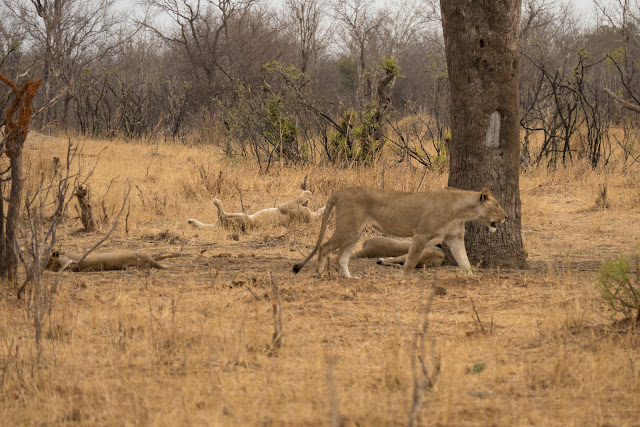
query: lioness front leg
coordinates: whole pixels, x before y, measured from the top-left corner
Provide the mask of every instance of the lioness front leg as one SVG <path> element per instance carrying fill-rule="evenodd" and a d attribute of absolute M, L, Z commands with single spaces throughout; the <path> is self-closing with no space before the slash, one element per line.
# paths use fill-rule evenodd
<path fill-rule="evenodd" d="M 468 274 L 472 274 L 471 268 L 466 251 L 464 240 L 464 236 L 460 237 L 458 236 L 453 238 L 447 239 L 445 242 L 449 247 L 458 265 L 464 272 Z"/>
<path fill-rule="evenodd" d="M 405 262 L 403 271 L 402 276 L 405 277 L 409 275 L 415 268 L 422 252 L 427 243 L 426 238 L 421 235 L 415 234 L 413 237 L 411 246 Z"/>

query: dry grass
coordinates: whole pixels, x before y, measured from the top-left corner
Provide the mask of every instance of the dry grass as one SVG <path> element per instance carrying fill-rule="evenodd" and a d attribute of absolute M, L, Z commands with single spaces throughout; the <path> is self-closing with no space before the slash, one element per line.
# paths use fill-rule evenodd
<path fill-rule="evenodd" d="M 358 280 L 313 278 L 313 263 L 295 277 L 290 266 L 307 254 L 316 237 L 318 225 L 259 230 L 233 241 L 226 230 L 188 228 L 187 217 L 215 222 L 211 196 L 220 197 L 231 211 L 244 206 L 249 213 L 297 194 L 306 173 L 315 192 L 314 209 L 335 189 L 351 184 L 380 183 L 383 165 L 359 170 L 341 170 L 328 167 L 278 168 L 267 176 L 260 176 L 252 164 L 222 159 L 210 148 L 86 141 L 83 159 L 89 165 L 101 157 L 89 184 L 97 213 L 105 211 L 110 222 L 120 206 L 125 179 L 133 184 L 126 233 L 124 221 L 103 249 L 143 249 L 153 253 L 182 250 L 193 256 L 166 260 L 170 270 L 64 274 L 49 325 L 42 358 L 37 362 L 28 301 L 17 301 L 5 283 L 0 288 L 0 418 L 5 425 L 46 423 L 195 425 L 286 424 L 407 424 L 412 406 L 414 345 L 434 279 L 432 272 L 416 273 L 410 280 L 400 281 L 398 271 L 377 266 L 372 260 L 353 260 L 351 270 Z M 638 172 L 602 172 L 579 164 L 554 171 L 534 170 L 521 176 L 524 230 L 531 268 L 525 271 L 482 270 L 468 278 L 452 267 L 439 269 L 437 282 L 448 292 L 433 298 L 426 335 L 426 365 L 430 368 L 432 350 L 440 359 L 441 371 L 434 388 L 426 393 L 420 412 L 421 425 L 539 424 L 543 425 L 636 424 L 640 418 L 640 335 L 635 331 L 615 331 L 607 308 L 593 286 L 599 261 L 635 251 L 640 239 L 640 194 L 637 189 Z M 27 142 L 31 175 L 47 172 L 52 156 L 62 155 L 65 141 L 34 136 Z M 385 187 L 415 190 L 424 173 L 405 164 L 384 167 Z M 60 243 L 65 249 L 86 248 L 99 239 L 100 233 L 84 235 L 79 220 L 71 216 L 64 223 Z M 274 282 L 279 293 L 282 321 L 281 346 L 274 342 Z M 426 174 L 420 190 L 445 186 L 446 174 Z M 608 208 L 599 208 L 596 202 L 606 181 Z"/>

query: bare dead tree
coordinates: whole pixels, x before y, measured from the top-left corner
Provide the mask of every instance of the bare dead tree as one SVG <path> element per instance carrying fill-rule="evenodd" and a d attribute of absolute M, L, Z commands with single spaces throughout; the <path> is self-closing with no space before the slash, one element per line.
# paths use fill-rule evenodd
<path fill-rule="evenodd" d="M 606 87 L 606 92 L 624 108 L 640 114 L 640 86 L 637 81 L 637 77 L 640 72 L 640 4 L 629 0 L 617 0 L 609 4 L 599 1 L 594 1 L 599 11 L 617 36 L 616 41 L 621 47 L 612 52 L 607 52 L 606 57 L 614 66 L 620 79 L 621 93 L 615 93 Z"/>
<path fill-rule="evenodd" d="M 90 197 L 89 188 L 81 185 L 76 187 L 74 194 L 78 200 L 80 207 L 80 219 L 86 232 L 91 232 L 95 231 L 97 227 L 96 222 L 93 215 L 93 208 L 90 201 Z"/>
<path fill-rule="evenodd" d="M 67 149 L 66 166 L 62 173 L 54 173 L 49 176 L 42 174 L 39 182 L 26 191 L 25 202 L 25 225 L 19 229 L 22 245 L 16 247 L 17 254 L 24 268 L 26 276 L 22 285 L 17 291 L 18 300 L 28 284 L 32 289 L 30 304 L 26 306 L 33 320 L 36 346 L 39 358 L 42 352 L 42 334 L 46 316 L 50 314 L 52 309 L 53 287 L 44 285 L 43 279 L 43 273 L 57 239 L 57 230 L 65 215 L 73 196 L 73 188 L 77 185 L 80 175 L 70 173 L 70 165 L 77 157 L 78 147 L 69 141 Z"/>
<path fill-rule="evenodd" d="M 636 106 L 640 105 L 640 94 L 638 90 L 637 78 L 640 73 L 640 3 L 632 0 L 618 0 L 607 2 L 600 0 L 594 0 L 597 9 L 603 19 L 616 34 L 617 43 L 621 47 L 615 50 L 615 54 L 607 53 L 607 58 L 614 63 L 620 75 L 621 83 L 624 89 L 623 98 L 631 98 Z"/>
<path fill-rule="evenodd" d="M 543 159 L 547 159 L 549 165 L 556 165 L 558 161 L 565 163 L 573 159 L 575 154 L 588 160 L 594 168 L 602 162 L 607 162 L 611 151 L 611 146 L 609 138 L 610 112 L 603 102 L 602 92 L 592 82 L 591 76 L 595 67 L 602 63 L 604 59 L 592 59 L 589 53 L 582 49 L 567 56 L 565 64 L 552 70 L 543 62 L 524 55 L 539 71 L 539 79 L 521 120 L 521 126 L 528 131 L 543 131 L 544 141 L 534 161 L 537 165 Z M 568 62 L 574 58 L 576 62 Z"/>
<path fill-rule="evenodd" d="M 6 6 L 12 15 L 12 19 L 25 29 L 29 37 L 40 50 L 41 64 L 45 102 L 46 103 L 59 94 L 71 81 L 76 80 L 81 72 L 92 64 L 111 55 L 122 39 L 125 18 L 115 10 L 115 0 L 6 0 Z M 71 91 L 63 97 L 61 111 L 50 109 L 42 115 L 41 123 L 49 125 L 56 120 L 64 128 L 67 124 L 70 103 L 74 97 Z"/>
<path fill-rule="evenodd" d="M 147 4 L 154 10 L 167 17 L 173 22 L 171 27 L 149 20 L 138 22 L 170 45 L 181 50 L 185 57 L 189 62 L 197 76 L 205 79 L 210 85 L 214 85 L 218 72 L 231 81 L 233 80 L 228 53 L 224 51 L 223 46 L 229 39 L 229 24 L 231 20 L 246 15 L 259 0 L 205 0 L 199 1 L 177 0 L 147 0 Z"/>
<path fill-rule="evenodd" d="M 17 293 L 19 299 L 28 284 L 36 282 L 39 286 L 41 277 L 57 239 L 57 230 L 64 217 L 73 198 L 73 190 L 84 183 L 89 178 L 91 171 L 84 178 L 81 173 L 70 173 L 72 163 L 77 159 L 79 147 L 70 140 L 68 143 L 64 169 L 59 173 L 55 173 L 45 179 L 46 175 L 42 173 L 39 183 L 28 190 L 25 199 L 26 226 L 20 232 L 23 244 L 18 247 L 18 256 L 25 269 L 26 276 Z"/>
<path fill-rule="evenodd" d="M 125 188 L 122 207 L 116 217 L 110 230 L 78 260 L 71 260 L 61 267 L 54 281 L 44 282 L 43 273 L 51 256 L 56 240 L 57 230 L 67 211 L 70 203 L 73 198 L 73 189 L 82 186 L 92 173 L 85 175 L 78 174 L 70 175 L 68 167 L 77 156 L 77 147 L 69 142 L 67 153 L 67 162 L 66 173 L 57 181 L 55 175 L 50 183 L 46 183 L 42 179 L 32 194 L 27 194 L 25 207 L 28 226 L 22 229 L 23 244 L 24 250 L 20 251 L 19 255 L 26 272 L 26 277 L 22 285 L 16 292 L 19 300 L 29 284 L 31 289 L 29 303 L 26 307 L 32 317 L 35 335 L 35 341 L 39 359 L 42 353 L 42 335 L 46 321 L 49 320 L 49 334 L 54 333 L 51 317 L 54 297 L 57 291 L 64 270 L 72 263 L 80 263 L 94 250 L 110 237 L 116 228 L 127 201 L 131 186 Z M 52 216 L 47 215 L 51 208 L 54 212 Z M 54 340 L 50 343 L 55 354 Z"/>
<path fill-rule="evenodd" d="M 18 226 L 20 219 L 20 210 L 24 185 L 24 175 L 22 158 L 24 143 L 26 139 L 31 119 L 33 99 L 43 80 L 29 80 L 19 90 L 13 81 L 0 74 L 0 80 L 10 87 L 14 94 L 15 98 L 5 114 L 5 120 L 6 134 L 0 146 L 0 155 L 9 157 L 9 168 L 0 175 L 0 187 L 3 185 L 3 181 L 11 181 L 7 210 L 6 222 L 4 222 L 4 211 L 0 210 L 0 268 L 0 275 L 14 282 L 17 278 L 18 254 Z M 0 204 L 0 208 L 4 209 L 4 200 Z M 0 200 L 3 193 L 0 189 Z"/>
<path fill-rule="evenodd" d="M 375 66 L 370 57 L 370 46 L 374 41 L 375 33 L 381 25 L 384 17 L 376 11 L 373 0 L 349 0 L 347 1 L 335 1 L 334 6 L 334 18 L 343 25 L 339 36 L 343 44 L 357 60 L 357 87 L 356 96 L 357 104 L 363 105 L 369 102 L 373 95 L 374 70 L 372 70 Z M 375 61 L 379 59 L 381 55 L 374 55 Z"/>
<path fill-rule="evenodd" d="M 621 106 L 627 109 L 636 113 L 640 113 L 640 105 L 636 105 L 624 99 L 620 96 L 616 94 L 609 89 L 605 87 L 605 91 L 613 98 L 618 102 L 619 102 Z"/>
<path fill-rule="evenodd" d="M 296 37 L 299 61 L 299 68 L 302 73 L 307 73 L 310 67 L 316 59 L 326 40 L 328 32 L 321 27 L 324 17 L 324 13 L 318 0 L 285 0 L 285 9 L 290 15 L 290 25 L 294 31 Z"/>

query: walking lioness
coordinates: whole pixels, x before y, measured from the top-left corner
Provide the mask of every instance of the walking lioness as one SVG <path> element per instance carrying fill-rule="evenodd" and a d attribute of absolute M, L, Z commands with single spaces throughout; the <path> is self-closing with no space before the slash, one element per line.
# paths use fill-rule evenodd
<path fill-rule="evenodd" d="M 423 249 L 443 242 L 448 245 L 459 267 L 466 272 L 471 272 L 464 244 L 465 222 L 476 220 L 483 222 L 491 232 L 495 231 L 498 224 L 504 223 L 507 216 L 497 200 L 485 189 L 480 192 L 447 188 L 424 193 L 414 193 L 384 190 L 365 187 L 351 187 L 336 192 L 327 200 L 317 243 L 308 257 L 293 267 L 294 274 L 299 272 L 314 255 L 318 251 L 317 274 L 322 276 L 326 268 L 329 254 L 338 249 L 337 259 L 340 272 L 346 277 L 351 277 L 348 266 L 351 254 L 365 228 L 370 226 L 384 234 L 397 237 L 412 237 L 412 242 L 403 271 L 403 276 L 408 275 L 415 267 Z M 326 242 L 322 244 L 331 212 L 335 208 L 335 234 Z"/>

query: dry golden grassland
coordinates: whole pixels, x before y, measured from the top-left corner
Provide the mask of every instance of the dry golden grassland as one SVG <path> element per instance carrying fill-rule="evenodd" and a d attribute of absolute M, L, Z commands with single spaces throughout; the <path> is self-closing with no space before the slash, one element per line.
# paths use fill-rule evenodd
<path fill-rule="evenodd" d="M 599 264 L 622 253 L 635 254 L 640 240 L 639 164 L 623 174 L 615 165 L 601 172 L 579 162 L 563 169 L 528 171 L 521 176 L 523 224 L 530 269 L 521 271 L 479 269 L 473 276 L 464 276 L 453 266 L 416 273 L 408 280 L 400 280 L 400 270 L 377 266 L 373 260 L 352 260 L 350 269 L 356 279 L 314 277 L 315 259 L 297 276 L 291 272 L 292 265 L 308 254 L 317 236 L 319 223 L 260 229 L 234 239 L 231 231 L 218 228 L 196 229 L 187 225 L 188 218 L 217 222 L 211 197 L 219 197 L 230 212 L 243 209 L 252 212 L 298 195 L 305 174 L 314 193 L 313 208 L 318 208 L 335 189 L 354 184 L 381 185 L 384 170 L 385 188 L 412 190 L 428 190 L 446 186 L 446 172 L 428 172 L 403 164 L 346 169 L 323 166 L 276 168 L 266 176 L 258 173 L 254 163 L 224 159 L 213 148 L 86 141 L 80 161 L 86 170 L 98 161 L 89 183 L 95 215 L 103 222 L 99 233 L 84 234 L 73 207 L 59 230 L 59 247 L 71 251 L 87 249 L 107 231 L 121 205 L 126 179 L 133 188 L 118 229 L 99 251 L 144 250 L 151 253 L 182 252 L 191 256 L 164 260 L 169 270 L 134 270 L 87 273 L 64 272 L 46 324 L 41 357 L 37 359 L 30 298 L 18 300 L 9 284 L 0 285 L 0 419 L 3 425 L 45 424 L 272 425 L 326 425 L 336 421 L 349 425 L 408 424 L 421 357 L 435 382 L 422 399 L 418 416 L 421 425 L 636 425 L 640 419 L 640 334 L 618 328 L 594 285 Z M 51 173 L 52 156 L 64 157 L 65 140 L 33 135 L 25 148 L 30 179 Z M 274 337 L 275 308 L 280 302 L 281 346 Z M 606 184 L 609 208 L 596 208 L 601 186 Z M 427 321 L 423 352 L 418 347 L 423 320 Z M 435 284 L 446 289 L 446 295 L 433 295 Z M 47 272 L 44 281 L 54 281 L 57 273 Z"/>

